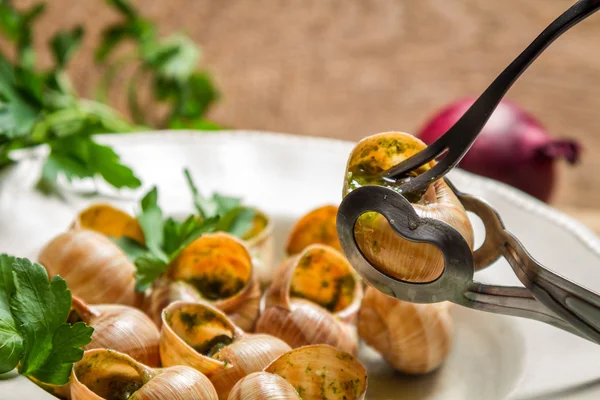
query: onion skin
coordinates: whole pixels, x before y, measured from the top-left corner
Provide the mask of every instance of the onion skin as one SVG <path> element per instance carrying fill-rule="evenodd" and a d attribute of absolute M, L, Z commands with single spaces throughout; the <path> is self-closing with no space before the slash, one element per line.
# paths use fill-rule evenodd
<path fill-rule="evenodd" d="M 581 147 L 576 141 L 552 139 L 542 125 L 533 117 L 512 102 L 502 101 L 494 112 L 471 148 L 460 162 L 459 166 L 470 172 L 506 183 L 546 202 L 550 201 L 556 182 L 556 160 L 564 159 L 571 164 L 578 163 Z M 439 111 L 422 127 L 417 136 L 427 144 L 431 144 L 448 130 L 466 111 L 474 102 L 475 98 L 465 98 L 457 101 Z"/>

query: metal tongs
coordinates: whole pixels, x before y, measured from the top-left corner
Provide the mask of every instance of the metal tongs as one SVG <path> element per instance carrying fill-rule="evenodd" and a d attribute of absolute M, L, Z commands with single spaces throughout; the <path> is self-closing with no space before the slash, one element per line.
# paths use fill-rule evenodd
<path fill-rule="evenodd" d="M 447 301 L 478 310 L 532 319 L 544 322 L 600 344 L 600 295 L 574 283 L 544 267 L 532 258 L 518 240 L 506 230 L 498 213 L 483 200 L 457 190 L 444 176 L 458 164 L 510 87 L 527 68 L 553 41 L 570 28 L 600 9 L 600 0 L 579 0 L 545 29 L 492 83 L 464 115 L 439 139 L 421 152 L 382 173 L 382 178 L 392 182 L 428 162 L 445 154 L 444 158 L 426 172 L 404 183 L 398 190 L 372 185 L 356 189 L 346 196 L 340 205 L 337 217 L 337 230 L 343 250 L 350 262 L 365 281 L 379 290 L 400 300 L 417 303 L 431 303 Z M 396 233 L 410 241 L 428 243 L 437 247 L 443 255 L 445 264 L 442 274 L 434 281 L 422 283 L 408 282 L 386 275 L 369 262 L 358 247 L 354 234 L 355 221 L 364 213 L 372 211 L 382 214 Z M 442 221 L 420 217 L 406 198 L 399 193 L 415 191 L 438 179 L 445 179 L 467 211 L 475 213 L 484 223 L 486 235 L 483 245 L 473 253 L 458 231 Z M 473 280 L 474 271 L 487 267 L 500 257 L 504 257 L 525 287 L 511 287 L 482 284 Z"/>

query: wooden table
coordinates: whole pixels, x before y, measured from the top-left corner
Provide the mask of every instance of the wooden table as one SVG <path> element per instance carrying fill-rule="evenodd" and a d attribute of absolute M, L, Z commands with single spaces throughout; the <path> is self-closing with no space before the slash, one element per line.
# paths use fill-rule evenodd
<path fill-rule="evenodd" d="M 354 139 L 382 131 L 395 130 L 414 132 L 436 108 L 458 97 L 477 94 L 555 17 L 572 4 L 573 0 L 355 0 L 264 0 L 259 2 L 244 0 L 175 0 L 150 2 L 133 1 L 143 7 L 143 14 L 158 22 L 163 33 L 183 30 L 205 48 L 203 62 L 215 77 L 224 97 L 210 115 L 217 120 L 235 127 Z M 556 136 L 578 138 L 585 147 L 582 163 L 574 169 L 561 166 L 562 179 L 553 204 L 600 233 L 600 158 L 594 155 L 600 148 L 600 48 L 600 14 L 584 22 L 551 46 L 521 79 L 507 96 L 536 115 Z M 49 33 L 84 22 L 87 30 L 86 42 L 71 68 L 77 88 L 91 96 L 103 70 L 94 64 L 92 55 L 101 29 L 119 18 L 99 1 L 52 0 L 39 28 L 38 46 L 45 45 Z M 126 91 L 114 91 L 112 101 L 125 110 Z M 129 71 L 122 71 L 120 79 L 126 83 Z M 49 56 L 44 52 L 40 61 L 47 64 Z M 30 0 L 19 0 L 16 5 L 32 4 Z"/>

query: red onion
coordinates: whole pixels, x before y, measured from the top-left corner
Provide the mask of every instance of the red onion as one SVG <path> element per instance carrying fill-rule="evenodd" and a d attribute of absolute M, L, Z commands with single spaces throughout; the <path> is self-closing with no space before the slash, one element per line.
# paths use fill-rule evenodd
<path fill-rule="evenodd" d="M 459 166 L 471 172 L 506 183 L 546 202 L 550 199 L 555 183 L 555 160 L 564 159 L 570 164 L 574 164 L 578 161 L 581 149 L 580 145 L 575 141 L 553 139 L 538 121 L 515 104 L 503 100 L 496 109 L 469 151 L 461 161 Z M 447 131 L 466 111 L 474 103 L 475 98 L 466 98 L 458 101 L 441 110 L 419 132 L 418 137 L 429 145 Z"/>

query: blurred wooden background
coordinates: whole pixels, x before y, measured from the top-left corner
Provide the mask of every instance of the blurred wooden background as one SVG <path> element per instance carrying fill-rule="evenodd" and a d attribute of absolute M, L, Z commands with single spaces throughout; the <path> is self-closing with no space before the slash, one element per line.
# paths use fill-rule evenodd
<path fill-rule="evenodd" d="M 210 114 L 213 119 L 233 127 L 352 139 L 387 130 L 414 132 L 435 109 L 458 97 L 480 93 L 491 81 L 549 22 L 572 4 L 574 0 L 286 0 L 139 0 L 134 2 L 146 16 L 158 22 L 163 33 L 183 31 L 203 47 L 203 63 L 212 73 L 224 97 Z M 600 148 L 600 44 L 600 15 L 596 15 L 575 28 L 548 49 L 510 92 L 509 97 L 537 116 L 558 137 L 578 137 L 584 147 L 583 161 L 573 169 L 561 164 L 561 184 L 552 203 L 600 232 L 600 176 L 600 159 L 595 154 Z M 38 46 L 45 46 L 44 39 L 57 29 L 83 23 L 86 28 L 86 41 L 71 66 L 72 77 L 82 94 L 91 96 L 103 70 L 93 63 L 93 51 L 101 29 L 119 17 L 100 0 L 51 0 L 39 25 Z M 125 110 L 125 93 L 112 93 L 114 102 Z M 31 0 L 16 0 L 16 6 L 33 4 Z M 40 63 L 48 62 L 48 54 L 42 54 Z M 128 71 L 122 71 L 121 80 L 126 81 Z"/>

